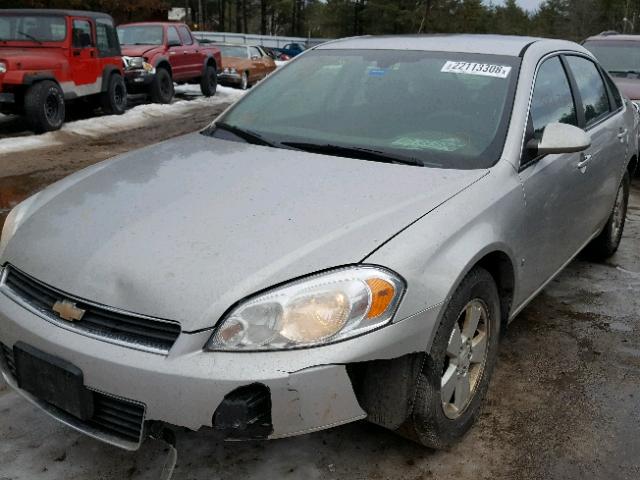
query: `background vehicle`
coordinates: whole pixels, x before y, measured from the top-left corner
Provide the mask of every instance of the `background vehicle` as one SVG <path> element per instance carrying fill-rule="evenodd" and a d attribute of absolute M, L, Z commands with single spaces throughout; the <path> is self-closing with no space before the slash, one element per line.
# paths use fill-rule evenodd
<path fill-rule="evenodd" d="M 126 107 L 126 92 L 120 48 L 111 16 L 101 13 L 66 10 L 0 10 L 0 112 L 24 115 L 31 128 L 38 133 L 59 129 L 64 122 L 66 103 L 82 99 L 101 106 L 105 113 L 122 114 Z"/>
<path fill-rule="evenodd" d="M 269 56 L 273 59 L 275 60 L 282 61 L 286 61 L 290 60 L 291 57 L 275 48 L 271 47 L 260 46 L 259 48 L 260 48 Z"/>
<path fill-rule="evenodd" d="M 287 55 L 290 59 L 298 55 L 306 50 L 306 48 L 303 44 L 299 43 L 288 43 L 284 47 L 273 49 L 283 54 Z"/>
<path fill-rule="evenodd" d="M 221 66 L 221 57 L 217 47 L 201 45 L 185 24 L 165 22 L 147 22 L 119 25 L 117 31 L 124 55 L 134 59 L 130 68 L 126 72 L 127 85 L 132 93 L 148 93 L 154 103 L 170 103 L 174 95 L 174 83 L 199 83 L 203 95 L 212 96 L 216 94 L 218 72 Z"/>
<path fill-rule="evenodd" d="M 622 92 L 626 96 L 640 109 L 640 35 L 623 35 L 610 31 L 588 38 L 582 45 L 593 53 L 611 76 Z M 636 168 L 636 175 L 640 174 L 640 168 Z"/>
<path fill-rule="evenodd" d="M 268 56 L 266 52 L 259 47 L 255 46 L 224 44 L 217 45 L 221 50 L 223 70 L 220 76 L 221 83 L 237 86 L 243 90 L 263 79 L 277 68 L 276 64 L 272 58 Z"/>

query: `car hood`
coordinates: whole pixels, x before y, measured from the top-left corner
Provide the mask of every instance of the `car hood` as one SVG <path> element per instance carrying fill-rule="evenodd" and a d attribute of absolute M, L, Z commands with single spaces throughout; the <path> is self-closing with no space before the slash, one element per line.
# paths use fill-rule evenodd
<path fill-rule="evenodd" d="M 121 51 L 122 55 L 127 56 L 136 57 L 143 56 L 154 50 L 162 48 L 161 46 L 143 45 L 121 45 Z"/>
<path fill-rule="evenodd" d="M 630 78 L 613 76 L 613 80 L 625 96 L 632 100 L 640 100 L 640 78 Z"/>
<path fill-rule="evenodd" d="M 224 68 L 230 67 L 239 68 L 243 68 L 251 63 L 248 59 L 241 58 L 237 57 L 222 57 L 222 64 Z"/>
<path fill-rule="evenodd" d="M 487 174 L 485 170 L 460 171 L 385 164 L 244 144 L 192 134 L 127 154 L 80 172 L 42 191 L 31 203 L 1 259 L 45 283 L 77 297 L 135 313 L 180 321 L 185 332 L 212 327 L 230 306 L 246 296 L 284 281 L 336 266 L 360 262 L 390 237 Z"/>

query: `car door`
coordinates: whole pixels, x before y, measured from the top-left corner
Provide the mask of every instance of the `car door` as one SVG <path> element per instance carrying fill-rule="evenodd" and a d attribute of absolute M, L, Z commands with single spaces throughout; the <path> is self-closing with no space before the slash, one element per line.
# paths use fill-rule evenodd
<path fill-rule="evenodd" d="M 583 158 L 583 153 L 553 154 L 538 157 L 526 149 L 522 157 L 519 175 L 523 186 L 526 201 L 525 214 L 520 228 L 524 242 L 520 261 L 524 264 L 522 291 L 525 297 L 533 293 L 574 256 L 585 243 L 591 233 L 584 219 L 585 209 L 592 201 L 588 183 L 578 167 Z M 527 129 L 526 139 L 540 139 L 547 125 L 556 122 L 579 126 L 578 104 L 563 62 L 558 55 L 544 60 L 539 66 L 533 91 Z"/>
<path fill-rule="evenodd" d="M 249 54 L 251 65 L 251 72 L 250 79 L 252 83 L 260 80 L 266 76 L 266 67 L 262 59 L 262 55 L 258 48 L 254 47 L 249 47 Z"/>
<path fill-rule="evenodd" d="M 589 204 L 585 206 L 583 214 L 590 230 L 594 233 L 603 226 L 610 215 L 618 189 L 621 173 L 624 167 L 629 138 L 629 133 L 624 125 L 623 109 L 616 107 L 601 71 L 591 59 L 582 56 L 573 55 L 565 57 L 577 89 L 585 124 L 585 129 L 591 137 L 592 146 L 584 152 L 585 162 L 582 173 L 590 193 Z"/>
<path fill-rule="evenodd" d="M 97 58 L 97 51 L 95 45 L 92 23 L 89 18 L 73 18 L 72 23 L 72 46 L 71 53 L 72 57 L 71 66 L 71 77 L 75 85 L 74 89 L 74 93 L 79 96 L 83 96 L 100 92 L 101 73 L 100 64 Z"/>
<path fill-rule="evenodd" d="M 171 64 L 173 77 L 175 79 L 182 79 L 188 77 L 187 68 L 187 60 L 184 55 L 184 49 L 177 30 L 174 26 L 168 26 L 166 30 L 167 40 L 166 38 L 169 58 Z"/>
<path fill-rule="evenodd" d="M 203 66 L 203 61 L 201 61 L 201 54 L 194 44 L 194 41 L 187 27 L 181 24 L 178 28 L 179 36 L 183 46 L 182 55 L 183 55 L 185 70 L 185 74 L 192 78 L 200 76 L 202 74 Z"/>

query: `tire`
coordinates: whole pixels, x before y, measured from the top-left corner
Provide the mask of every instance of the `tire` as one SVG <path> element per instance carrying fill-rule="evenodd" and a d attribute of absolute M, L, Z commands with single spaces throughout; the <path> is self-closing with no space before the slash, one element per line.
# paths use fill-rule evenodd
<path fill-rule="evenodd" d="M 154 79 L 151 85 L 151 99 L 153 103 L 170 104 L 174 96 L 174 87 L 172 78 L 170 72 L 164 68 L 158 68 Z"/>
<path fill-rule="evenodd" d="M 49 80 L 44 80 L 31 86 L 27 91 L 24 98 L 24 108 L 27 121 L 31 129 L 36 133 L 42 133 L 57 130 L 61 127 L 64 122 L 65 116 L 65 104 L 63 92 L 58 84 Z"/>
<path fill-rule="evenodd" d="M 216 95 L 217 85 L 217 74 L 216 69 L 212 66 L 207 66 L 204 71 L 201 80 L 200 85 L 202 94 L 206 97 L 210 97 Z"/>
<path fill-rule="evenodd" d="M 593 260 L 605 260 L 615 254 L 619 247 L 624 230 L 626 219 L 630 187 L 630 176 L 626 172 L 619 187 L 611 214 L 602 232 L 586 247 L 585 251 L 588 257 Z"/>
<path fill-rule="evenodd" d="M 247 90 L 249 86 L 248 76 L 247 72 L 243 72 L 241 77 L 241 81 L 239 86 L 241 90 Z"/>
<path fill-rule="evenodd" d="M 118 74 L 113 74 L 109 77 L 107 90 L 100 94 L 100 105 L 104 113 L 111 115 L 121 115 L 126 111 L 127 101 L 127 89 L 123 77 Z"/>
<path fill-rule="evenodd" d="M 500 333 L 500 300 L 497 287 L 491 275 L 483 268 L 474 268 L 463 280 L 451 298 L 435 337 L 431 352 L 426 358 L 418 378 L 413 412 L 398 433 L 425 446 L 436 449 L 448 448 L 465 435 L 479 415 L 497 358 Z M 471 328 L 475 314 L 479 315 L 478 326 L 471 337 L 476 341 L 465 341 L 464 331 Z M 457 394 L 464 391 L 465 377 L 468 381 L 470 397 Z M 455 341 L 456 337 L 462 341 L 459 348 Z M 481 338 L 485 338 L 484 349 L 482 344 Z M 471 359 L 476 355 L 476 363 Z M 476 343 L 475 350 L 470 346 Z"/>

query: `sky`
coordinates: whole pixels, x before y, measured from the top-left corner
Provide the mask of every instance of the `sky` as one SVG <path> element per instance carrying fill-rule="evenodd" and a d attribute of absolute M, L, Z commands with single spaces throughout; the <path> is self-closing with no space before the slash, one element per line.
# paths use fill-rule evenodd
<path fill-rule="evenodd" d="M 532 11 L 536 10 L 538 6 L 542 3 L 543 0 L 517 0 L 517 3 L 523 8 L 527 10 Z M 496 5 L 504 3 L 503 0 L 484 0 L 488 3 L 492 3 Z"/>

